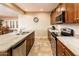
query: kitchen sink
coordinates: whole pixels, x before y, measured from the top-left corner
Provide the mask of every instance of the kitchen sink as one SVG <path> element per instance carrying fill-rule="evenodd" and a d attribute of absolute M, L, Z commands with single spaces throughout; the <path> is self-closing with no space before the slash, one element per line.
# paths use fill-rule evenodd
<path fill-rule="evenodd" d="M 30 33 L 28 32 L 24 32 L 20 33 L 15 34 L 17 35 L 24 35 Z"/>

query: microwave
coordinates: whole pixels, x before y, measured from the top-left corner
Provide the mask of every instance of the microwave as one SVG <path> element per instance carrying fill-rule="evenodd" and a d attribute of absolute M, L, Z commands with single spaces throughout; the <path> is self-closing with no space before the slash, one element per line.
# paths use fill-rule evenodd
<path fill-rule="evenodd" d="M 65 23 L 65 12 L 64 10 L 61 14 L 56 17 L 56 23 L 60 24 Z"/>

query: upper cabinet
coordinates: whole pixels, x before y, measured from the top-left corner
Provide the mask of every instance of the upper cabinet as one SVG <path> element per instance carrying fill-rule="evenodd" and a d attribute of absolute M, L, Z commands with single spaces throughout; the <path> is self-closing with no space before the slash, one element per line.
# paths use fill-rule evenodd
<path fill-rule="evenodd" d="M 79 18 L 79 4 L 71 3 L 61 3 L 63 4 L 59 4 L 55 10 L 51 13 L 51 24 L 57 23 L 56 22 L 56 17 L 62 13 L 64 10 L 65 13 L 65 17 L 64 15 L 65 19 L 65 23 L 78 23 L 79 21 L 78 22 Z"/>
<path fill-rule="evenodd" d="M 76 22 L 75 17 L 75 8 L 73 3 L 68 3 L 66 4 L 65 5 L 65 9 L 66 7 L 65 14 L 66 12 L 65 16 L 66 14 L 65 18 L 66 17 L 65 21 L 66 19 L 66 23 L 75 23 Z"/>
<path fill-rule="evenodd" d="M 78 23 L 79 21 L 79 3 L 75 3 L 74 6 L 75 4 L 74 8 L 75 6 L 75 19 Z"/>

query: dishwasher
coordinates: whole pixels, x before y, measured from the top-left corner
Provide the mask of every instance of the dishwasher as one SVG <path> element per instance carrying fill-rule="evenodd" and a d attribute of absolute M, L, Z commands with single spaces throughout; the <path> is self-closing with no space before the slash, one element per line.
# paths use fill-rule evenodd
<path fill-rule="evenodd" d="M 53 32 L 52 31 L 51 36 L 52 40 L 51 41 L 52 52 L 55 57 L 57 54 L 56 49 L 57 51 L 57 40 L 56 42 L 57 38 L 56 39 L 57 34 Z"/>
<path fill-rule="evenodd" d="M 12 56 L 26 56 L 26 41 L 25 40 L 21 42 L 12 48 Z"/>

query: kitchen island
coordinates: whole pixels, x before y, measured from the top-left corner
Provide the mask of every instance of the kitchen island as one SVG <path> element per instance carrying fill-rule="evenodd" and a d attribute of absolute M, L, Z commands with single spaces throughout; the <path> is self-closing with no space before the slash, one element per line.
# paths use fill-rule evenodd
<path fill-rule="evenodd" d="M 3 56 L 24 56 L 28 55 L 28 54 L 30 50 L 33 45 L 34 41 L 34 31 L 31 31 L 27 32 L 23 33 L 25 34 L 20 34 L 20 35 L 15 33 L 11 33 L 3 35 L 0 35 L 0 55 Z"/>

